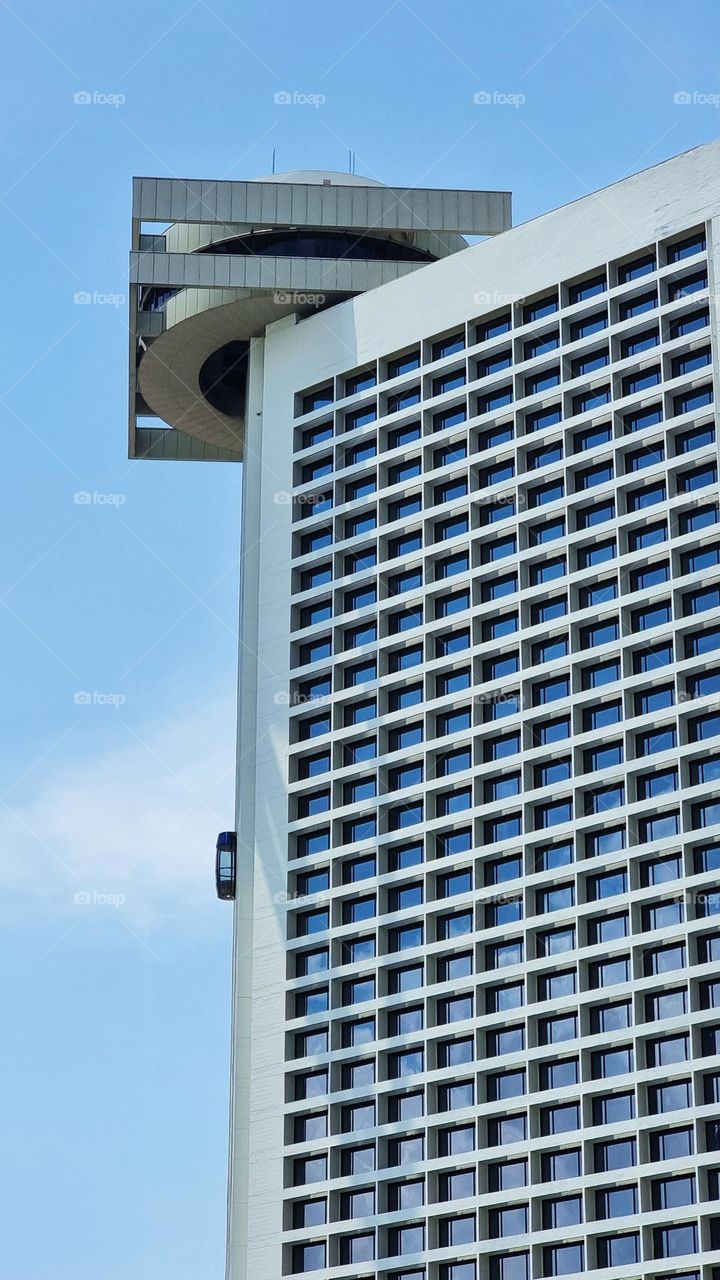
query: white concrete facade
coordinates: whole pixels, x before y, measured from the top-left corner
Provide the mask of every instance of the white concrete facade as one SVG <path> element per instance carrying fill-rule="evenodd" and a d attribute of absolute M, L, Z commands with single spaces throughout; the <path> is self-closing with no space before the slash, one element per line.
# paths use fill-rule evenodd
<path fill-rule="evenodd" d="M 525 1280 L 556 1275 L 720 1278 L 720 802 L 720 524 L 714 401 L 717 385 L 716 250 L 720 211 L 720 145 L 706 146 L 305 320 L 279 319 L 252 348 L 245 448 L 233 1085 L 228 1280 L 269 1280 L 310 1271 L 319 1280 Z"/>

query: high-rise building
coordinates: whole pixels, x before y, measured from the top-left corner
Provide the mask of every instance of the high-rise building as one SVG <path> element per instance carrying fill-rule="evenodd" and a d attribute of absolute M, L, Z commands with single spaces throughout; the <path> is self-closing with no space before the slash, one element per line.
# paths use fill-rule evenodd
<path fill-rule="evenodd" d="M 310 1272 L 324 1280 L 525 1280 L 590 1273 L 627 1280 L 720 1280 L 720 497 L 714 399 L 718 360 L 716 254 L 720 229 L 720 143 L 694 150 L 511 230 L 506 194 L 393 190 L 339 175 L 287 175 L 257 183 L 138 180 L 134 211 L 131 451 L 134 456 L 244 459 L 237 822 L 219 841 L 219 893 L 235 899 L 228 1280 L 272 1280 Z"/>

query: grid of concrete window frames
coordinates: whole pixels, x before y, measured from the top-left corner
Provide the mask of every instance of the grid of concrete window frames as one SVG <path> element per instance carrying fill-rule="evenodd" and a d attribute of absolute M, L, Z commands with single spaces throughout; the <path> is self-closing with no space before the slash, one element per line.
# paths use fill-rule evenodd
<path fill-rule="evenodd" d="M 705 228 L 688 231 L 520 302 L 498 304 L 492 312 L 297 396 L 294 506 L 284 1270 L 400 1280 L 512 1280 L 600 1271 L 624 1276 L 720 1278 L 720 802 L 720 533 Z"/>

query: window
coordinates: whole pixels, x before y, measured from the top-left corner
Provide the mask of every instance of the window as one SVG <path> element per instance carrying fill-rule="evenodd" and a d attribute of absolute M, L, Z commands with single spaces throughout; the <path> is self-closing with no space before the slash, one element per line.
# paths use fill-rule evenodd
<path fill-rule="evenodd" d="M 422 946 L 423 942 L 423 926 L 419 925 L 408 925 L 391 929 L 388 933 L 388 948 L 390 953 Z"/>
<path fill-rule="evenodd" d="M 326 1262 L 326 1247 L 325 1242 L 302 1245 L 294 1245 L 292 1251 L 292 1266 L 293 1272 L 306 1273 L 325 1268 Z"/>
<path fill-rule="evenodd" d="M 527 304 L 523 308 L 523 323 L 526 324 L 536 321 L 554 313 L 558 310 L 558 300 L 556 294 L 552 294 Z"/>
<path fill-rule="evenodd" d="M 357 1174 L 366 1174 L 374 1171 L 375 1165 L 375 1151 L 373 1145 L 363 1145 L 343 1149 L 341 1153 L 341 1168 L 343 1176 L 351 1176 Z"/>
<path fill-rule="evenodd" d="M 612 427 L 608 424 L 600 424 L 576 433 L 573 438 L 574 451 L 577 452 L 587 451 L 612 440 Z"/>
<path fill-rule="evenodd" d="M 466 380 L 464 369 L 456 369 L 433 379 L 432 388 L 432 395 L 437 396 L 450 392 L 463 386 Z"/>
<path fill-rule="evenodd" d="M 565 1181 L 581 1175 L 581 1154 L 578 1148 L 554 1152 L 543 1152 L 541 1158 L 542 1178 L 543 1182 L 554 1181 Z"/>
<path fill-rule="evenodd" d="M 575 931 L 573 925 L 540 932 L 537 937 L 538 956 L 547 956 L 563 954 L 574 949 L 575 945 Z"/>
<path fill-rule="evenodd" d="M 525 1141 L 527 1136 L 527 1120 L 524 1114 L 505 1116 L 497 1118 L 491 1118 L 488 1122 L 488 1145 L 493 1146 L 500 1146 Z"/>
<path fill-rule="evenodd" d="M 495 1239 L 514 1235 L 525 1234 L 528 1229 L 528 1209 L 526 1205 L 516 1205 L 507 1207 L 489 1210 L 489 1232 L 490 1238 Z"/>
<path fill-rule="evenodd" d="M 537 847 L 536 854 L 536 870 L 553 870 L 570 865 L 573 861 L 573 847 L 572 842 L 559 842 L 548 845 Z"/>
<path fill-rule="evenodd" d="M 568 305 L 574 305 L 579 302 L 584 301 L 606 291 L 607 285 L 606 279 L 603 272 L 578 283 L 570 285 L 568 289 Z"/>
<path fill-rule="evenodd" d="M 375 1018 L 364 1018 L 344 1023 L 342 1030 L 343 1047 L 359 1047 L 373 1043 L 375 1036 Z"/>
<path fill-rule="evenodd" d="M 564 1244 L 564 1245 L 543 1246 L 543 1276 L 550 1277 L 567 1275 L 584 1272 L 584 1249 L 582 1244 Z"/>
<path fill-rule="evenodd" d="M 480 379 L 502 371 L 512 365 L 512 354 L 511 349 L 507 348 L 500 351 L 484 360 L 478 361 L 476 378 Z"/>
<path fill-rule="evenodd" d="M 494 1031 L 488 1033 L 488 1057 L 501 1056 L 524 1051 L 524 1029 L 521 1025 Z"/>
<path fill-rule="evenodd" d="M 614 959 L 593 961 L 590 966 L 590 974 L 591 986 L 595 988 L 601 988 L 628 981 L 630 976 L 629 969 L 629 962 L 626 957 L 612 958 Z M 625 915 L 621 919 L 626 920 Z"/>
<path fill-rule="evenodd" d="M 645 952 L 644 963 L 644 969 L 646 976 L 658 975 L 684 968 L 686 963 L 684 944 L 675 944 L 667 946 L 655 948 Z"/>
<path fill-rule="evenodd" d="M 614 914 L 591 918 L 588 923 L 588 937 L 591 945 L 612 941 L 628 936 L 628 916 L 626 912 L 620 912 Z"/>
<path fill-rule="evenodd" d="M 544 1135 L 555 1135 L 573 1131 L 578 1129 L 580 1125 L 579 1105 L 575 1103 L 541 1108 L 540 1114 L 541 1122 L 541 1130 Z"/>
<path fill-rule="evenodd" d="M 631 1265 L 641 1261 L 640 1248 L 640 1233 L 626 1233 L 617 1235 L 597 1238 L 597 1262 L 600 1267 L 614 1267 Z"/>
<path fill-rule="evenodd" d="M 447 1111 L 465 1108 L 474 1105 L 474 1086 L 471 1080 L 449 1085 L 440 1085 L 438 1092 L 438 1111 Z"/>
<path fill-rule="evenodd" d="M 608 323 L 607 310 L 591 315 L 575 322 L 570 325 L 570 341 L 574 342 L 601 331 L 607 327 Z"/>
<path fill-rule="evenodd" d="M 651 1114 L 663 1114 L 676 1110 L 683 1109 L 691 1105 L 692 1097 L 692 1089 L 689 1081 L 681 1081 L 663 1085 L 649 1085 L 648 1090 L 648 1105 Z"/>
<path fill-rule="evenodd" d="M 709 313 L 707 308 L 700 308 L 702 309 L 683 315 L 678 319 L 671 322 L 670 331 L 671 339 L 687 335 L 698 330 L 706 327 L 709 323 Z"/>
<path fill-rule="evenodd" d="M 591 1007 L 591 1023 L 593 1034 L 618 1031 L 626 1028 L 632 1025 L 632 1012 L 630 1003 L 626 1001 L 621 1001 L 597 1006 Z"/>
<path fill-rule="evenodd" d="M 491 969 L 496 969 L 522 963 L 523 955 L 523 947 L 522 940 L 517 940 L 493 945 L 486 948 L 486 968 Z"/>
<path fill-rule="evenodd" d="M 475 1262 L 442 1263 L 440 1266 L 439 1275 L 439 1280 L 475 1280 L 476 1273 L 475 1268 Z M 424 1280 L 424 1272 L 422 1276 L 417 1280 Z"/>
<path fill-rule="evenodd" d="M 648 1021 L 654 1021 L 681 1016 L 687 1012 L 687 991 L 683 988 L 672 991 L 661 992 L 646 997 L 646 1017 Z"/>
<path fill-rule="evenodd" d="M 655 1258 L 669 1258 L 697 1252 L 698 1248 L 698 1232 L 696 1223 L 683 1224 L 665 1227 L 654 1227 L 653 1232 L 653 1250 Z"/>
<path fill-rule="evenodd" d="M 631 1049 L 614 1049 L 594 1052 L 591 1056 L 592 1079 L 604 1079 L 625 1074 L 633 1070 L 633 1054 Z"/>
<path fill-rule="evenodd" d="M 633 1093 L 628 1092 L 596 1096 L 593 1100 L 593 1123 L 598 1125 L 603 1124 L 615 1124 L 635 1118 L 635 1102 Z M 624 1216 L 617 1209 L 614 1213 L 600 1214 L 597 1216 Z M 611 1202 L 613 1206 L 618 1203 L 622 1203 L 621 1199 Z M 602 1193 L 611 1196 L 616 1193 Z"/>
<path fill-rule="evenodd" d="M 293 1168 L 294 1172 L 294 1185 L 298 1186 L 326 1180 L 327 1174 L 327 1161 L 325 1156 L 315 1156 L 311 1157 L 295 1159 Z"/>
<path fill-rule="evenodd" d="M 640 842 L 660 840 L 678 834 L 680 829 L 680 821 L 679 812 L 671 811 L 652 818 L 641 818 L 638 823 L 638 838 Z"/>
<path fill-rule="evenodd" d="M 636 1162 L 636 1144 L 634 1139 L 619 1139 L 595 1144 L 594 1152 L 595 1172 L 609 1172 L 634 1166 Z"/>
<path fill-rule="evenodd" d="M 361 1089 L 373 1086 L 375 1082 L 375 1065 L 373 1060 L 344 1063 L 342 1069 L 342 1088 L 347 1089 L 351 1088 Z"/>
<path fill-rule="evenodd" d="M 538 1031 L 539 1035 L 540 1044 L 550 1044 L 563 1043 L 575 1039 L 577 1035 L 577 1019 L 575 1014 L 567 1014 L 558 1016 L 539 1019 Z"/>
<path fill-rule="evenodd" d="M 559 405 L 548 408 L 527 413 L 525 417 L 525 429 L 527 434 L 538 432 L 561 422 L 562 418 L 561 410 Z"/>
<path fill-rule="evenodd" d="M 452 428 L 454 426 L 458 425 L 466 420 L 466 410 L 464 405 L 435 414 L 433 417 L 433 431 L 439 431 Z"/>
<path fill-rule="evenodd" d="M 691 1128 L 650 1132 L 650 1154 L 653 1161 L 677 1160 L 694 1153 L 694 1136 Z"/>
<path fill-rule="evenodd" d="M 672 855 L 668 857 L 647 860 L 641 867 L 641 871 L 643 886 L 663 884 L 678 878 L 681 874 L 681 862 L 678 855 Z M 674 786 L 678 778 L 674 771 L 670 771 L 672 777 L 674 774 Z M 639 779 L 639 793 L 643 779 Z M 654 777 L 661 777 L 664 775 L 650 775 Z"/>
<path fill-rule="evenodd" d="M 583 758 L 584 769 L 585 773 L 593 773 L 600 769 L 608 769 L 613 765 L 623 763 L 623 744 L 619 742 L 610 742 L 605 746 L 600 746 L 593 750 L 585 751 Z"/>
<path fill-rule="evenodd" d="M 675 301 L 690 296 L 707 288 L 708 282 L 707 270 L 703 270 L 683 277 L 678 281 L 668 284 L 668 301 Z"/>
<path fill-rule="evenodd" d="M 544 1230 L 557 1229 L 580 1224 L 583 1220 L 582 1213 L 582 1198 L 578 1196 L 570 1196 L 544 1201 L 542 1205 L 542 1226 Z"/>
<path fill-rule="evenodd" d="M 673 727 L 669 726 L 649 733 L 636 735 L 635 742 L 636 756 L 641 757 L 666 751 L 676 746 L 676 733 Z"/>
<path fill-rule="evenodd" d="M 606 366 L 609 362 L 609 353 L 606 347 L 579 357 L 572 361 L 571 366 L 571 374 L 572 378 L 588 375 L 598 369 Z"/>
<path fill-rule="evenodd" d="M 676 263 L 706 250 L 706 239 L 704 231 L 699 231 L 669 246 L 667 250 L 667 263 Z"/>
<path fill-rule="evenodd" d="M 634 296 L 627 300 L 619 302 L 619 319 L 622 321 L 644 313 L 657 307 L 657 291 L 654 289 L 641 295 Z"/>
<path fill-rule="evenodd" d="M 389 971 L 389 990 L 391 994 L 402 994 L 422 987 L 424 978 L 423 965 L 422 964 L 401 967 Z"/>
<path fill-rule="evenodd" d="M 574 904 L 574 889 L 572 884 L 558 885 L 538 891 L 536 897 L 536 912 L 540 914 L 571 908 Z"/>
<path fill-rule="evenodd" d="M 630 1216 L 638 1212 L 638 1194 L 636 1185 L 598 1190 L 595 1195 L 596 1211 L 598 1219 L 605 1220 L 620 1217 Z"/>
<path fill-rule="evenodd" d="M 643 691 L 639 694 L 635 694 L 635 716 L 650 716 L 654 712 L 658 712 L 668 707 L 673 707 L 675 699 L 675 691 L 673 685 L 661 685 Z M 674 791 L 675 787 L 670 787 L 666 790 Z"/>
<path fill-rule="evenodd" d="M 659 330 L 655 327 L 627 337 L 621 340 L 620 349 L 621 360 L 651 349 L 659 344 Z"/>
<path fill-rule="evenodd" d="M 521 1008 L 524 1002 L 524 987 L 521 982 L 486 988 L 486 1009 L 488 1013 L 506 1012 L 514 1009 Z"/>
<path fill-rule="evenodd" d="M 591 410 L 609 402 L 611 398 L 610 387 L 598 387 L 591 391 L 584 392 L 578 395 L 573 396 L 572 401 L 572 410 L 573 414 L 580 414 Z"/>
<path fill-rule="evenodd" d="M 564 557 L 556 557 L 558 558 L 546 559 L 536 564 L 530 565 L 530 579 L 532 585 L 538 585 L 542 583 L 551 581 L 565 576 L 567 569 L 566 561 Z"/>
<path fill-rule="evenodd" d="M 602 503 L 597 503 L 592 506 L 583 508 L 577 511 L 577 529 L 585 529 L 593 527 L 615 517 L 615 506 L 614 501 L 610 500 Z"/>
<path fill-rule="evenodd" d="M 618 284 L 624 284 L 648 274 L 652 273 L 656 268 L 656 261 L 654 253 L 650 253 L 625 264 L 618 268 Z"/>
<path fill-rule="evenodd" d="M 375 994 L 375 981 L 373 977 L 354 980 L 343 984 L 343 1005 L 347 1006 L 363 1002 L 374 998 Z"/>
<path fill-rule="evenodd" d="M 563 758 L 535 766 L 534 776 L 535 786 L 542 787 L 569 779 L 571 775 L 571 762 L 569 758 Z"/>
<path fill-rule="evenodd" d="M 425 1187 L 422 1178 L 410 1181 L 393 1183 L 388 1184 L 388 1200 L 389 1206 L 392 1211 L 408 1210 L 422 1207 L 425 1199 Z"/>
<path fill-rule="evenodd" d="M 577 1058 L 569 1058 L 547 1063 L 541 1063 L 540 1070 L 540 1086 L 542 1090 L 552 1090 L 559 1091 L 566 1087 L 579 1083 L 579 1066 Z"/>

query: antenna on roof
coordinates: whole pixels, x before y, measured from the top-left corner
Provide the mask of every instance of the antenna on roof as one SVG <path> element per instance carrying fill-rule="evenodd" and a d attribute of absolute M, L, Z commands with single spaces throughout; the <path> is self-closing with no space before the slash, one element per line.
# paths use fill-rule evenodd
<path fill-rule="evenodd" d="M 272 153 L 272 174 L 276 174 L 276 149 L 274 146 Z"/>

